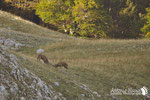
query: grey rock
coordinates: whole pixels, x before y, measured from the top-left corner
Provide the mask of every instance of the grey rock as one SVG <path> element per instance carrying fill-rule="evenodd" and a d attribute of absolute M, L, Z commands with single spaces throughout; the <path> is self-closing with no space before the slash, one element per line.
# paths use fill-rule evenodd
<path fill-rule="evenodd" d="M 54 82 L 55 85 L 58 86 L 59 86 L 59 83 L 58 82 Z"/>
<path fill-rule="evenodd" d="M 9 49 L 7 48 L 13 49 L 17 49 L 21 47 L 27 46 L 28 48 L 28 45 L 23 44 L 19 43 L 14 40 L 9 38 L 6 39 L 3 37 L 0 38 L 0 44 L 3 46 L 0 46 L 4 49 L 3 50 Z"/>
<path fill-rule="evenodd" d="M 56 96 L 58 98 L 56 99 L 62 100 L 59 98 L 63 95 L 56 95 L 54 91 L 51 90 L 51 87 L 50 87 L 43 81 L 35 75 L 32 73 L 27 69 L 21 65 L 19 63 L 19 58 L 13 54 L 9 54 L 8 52 L 3 52 L 5 53 L 0 53 L 0 78 L 0 92 L 2 95 L 4 99 L 10 99 L 10 98 L 16 100 L 26 100 L 26 98 L 27 98 L 31 100 L 40 100 L 44 98 L 46 99 L 44 100 L 55 100 Z M 0 51 L 4 51 L 1 48 L 0 46 Z M 14 95 L 13 98 L 12 97 L 12 95 Z"/>
<path fill-rule="evenodd" d="M 86 94 L 82 94 L 80 95 L 84 97 L 85 95 Z"/>
<path fill-rule="evenodd" d="M 35 52 L 38 54 L 42 53 L 46 50 L 43 49 L 39 49 Z"/>
<path fill-rule="evenodd" d="M 20 97 L 20 100 L 25 100 L 25 98 L 24 97 Z"/>

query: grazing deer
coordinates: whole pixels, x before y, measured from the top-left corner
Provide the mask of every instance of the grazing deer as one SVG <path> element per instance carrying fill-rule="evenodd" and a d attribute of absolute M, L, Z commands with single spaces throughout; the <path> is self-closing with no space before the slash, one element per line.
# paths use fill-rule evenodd
<path fill-rule="evenodd" d="M 40 61 L 41 58 L 43 60 L 45 64 L 49 64 L 49 62 L 46 56 L 39 54 L 37 58 L 37 61 Z"/>
<path fill-rule="evenodd" d="M 58 67 L 63 67 L 67 69 L 68 69 L 68 64 L 65 62 L 60 62 L 56 64 L 53 66 L 57 68 Z"/>

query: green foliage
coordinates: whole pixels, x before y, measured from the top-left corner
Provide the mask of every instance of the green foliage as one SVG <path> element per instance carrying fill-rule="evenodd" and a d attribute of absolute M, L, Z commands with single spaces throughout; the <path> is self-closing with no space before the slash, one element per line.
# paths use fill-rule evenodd
<path fill-rule="evenodd" d="M 138 0 L 102 0 L 102 2 L 104 5 L 105 10 L 109 13 L 113 20 L 113 26 L 109 33 L 109 36 L 115 38 L 134 38 L 138 37 L 141 32 L 140 29 L 144 24 L 143 15 L 145 12 L 145 8 L 148 7 L 148 0 L 142 0 L 144 1 Z"/>
<path fill-rule="evenodd" d="M 66 1 L 60 0 L 51 0 L 53 1 L 45 0 L 41 0 L 41 2 L 37 5 L 36 10 L 36 14 L 39 15 L 39 16 L 44 22 L 49 23 L 56 25 L 61 28 L 63 27 L 64 23 L 70 23 L 71 18 L 72 20 L 71 11 L 72 7 L 70 6 L 73 6 L 73 2 L 69 0 L 64 0 Z M 70 27 L 69 24 L 65 27 Z"/>
<path fill-rule="evenodd" d="M 55 29 L 59 28 L 59 31 L 68 33 L 68 34 L 73 36 L 92 37 L 100 37 L 102 38 L 106 36 L 108 37 L 115 38 L 135 38 L 139 37 L 141 33 L 147 34 L 148 33 L 150 29 L 149 20 L 149 0 L 96 0 L 4 0 L 0 1 L 0 7 L 1 9 L 12 13 L 20 16 L 24 18 L 46 27 L 53 29 Z M 36 8 L 36 13 L 39 17 L 38 18 L 35 14 L 35 10 Z M 41 18 L 45 23 L 44 23 L 39 19 Z M 145 17 L 143 16 L 147 13 Z M 49 24 L 54 24 L 52 25 Z"/>
<path fill-rule="evenodd" d="M 90 0 L 75 0 L 75 5 L 73 11 L 73 16 L 75 17 L 75 21 L 79 24 L 79 32 L 81 36 L 90 36 L 90 34 L 99 34 L 99 35 L 106 32 L 106 34 L 109 27 L 110 29 L 111 21 L 111 20 L 107 13 L 105 12 L 103 8 L 101 3 L 100 2 L 95 0 L 96 1 Z"/>
<path fill-rule="evenodd" d="M 11 6 L 15 6 L 17 8 L 26 9 L 30 10 L 28 9 L 35 9 L 36 4 L 40 1 L 38 0 L 3 0 L 1 0 L 6 2 L 4 3 L 7 3 L 11 5 Z"/>
<path fill-rule="evenodd" d="M 97 0 L 73 0 L 75 1 L 69 0 L 55 0 L 51 1 L 47 0 L 41 0 L 41 2 L 37 5 L 36 12 L 36 13 L 44 22 L 53 24 L 58 26 L 60 29 L 65 31 L 72 35 L 79 35 L 85 37 L 87 37 L 91 35 L 92 34 L 99 34 L 107 32 L 111 25 L 111 19 L 108 14 L 104 11 L 102 4 Z"/>
<path fill-rule="evenodd" d="M 136 6 L 132 4 L 134 3 L 129 0 L 127 0 L 126 3 L 126 7 L 124 8 L 120 11 L 120 15 L 124 16 L 124 15 L 128 16 L 132 16 L 133 15 L 135 11 L 135 8 Z"/>
<path fill-rule="evenodd" d="M 36 4 L 40 1 L 38 0 L 0 0 L 0 9 L 14 14 L 18 16 L 20 16 L 25 19 L 32 21 L 38 24 L 39 24 L 41 20 L 35 15 L 35 10 Z"/>
<path fill-rule="evenodd" d="M 148 32 L 145 36 L 146 38 L 150 38 L 150 32 Z"/>
<path fill-rule="evenodd" d="M 140 33 L 139 30 L 136 29 L 138 28 L 140 23 L 139 22 L 138 20 L 140 20 L 138 16 L 135 14 L 137 14 L 136 11 L 136 7 L 131 0 L 127 0 L 124 8 L 121 9 L 119 13 L 119 17 L 117 17 L 121 20 L 118 21 L 118 26 L 119 24 L 118 30 L 120 34 L 117 35 L 121 38 L 133 38 L 137 37 L 138 33 Z"/>
<path fill-rule="evenodd" d="M 141 28 L 141 31 L 148 34 L 150 31 L 150 7 L 148 8 L 146 8 L 147 14 L 145 16 L 146 22 L 143 28 Z"/>

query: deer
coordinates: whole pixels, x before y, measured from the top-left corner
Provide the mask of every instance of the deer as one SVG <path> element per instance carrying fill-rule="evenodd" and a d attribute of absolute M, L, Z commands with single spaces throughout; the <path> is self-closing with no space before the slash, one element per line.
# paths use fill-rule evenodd
<path fill-rule="evenodd" d="M 65 62 L 59 62 L 56 64 L 51 64 L 53 66 L 56 68 L 60 67 L 64 67 L 64 68 L 68 69 L 68 64 Z M 42 59 L 45 64 L 50 64 L 47 58 L 45 55 L 43 55 L 39 54 L 37 58 L 37 61 L 40 61 Z"/>
<path fill-rule="evenodd" d="M 44 55 L 39 54 L 37 58 L 37 61 L 40 61 L 41 58 L 45 64 L 49 64 L 49 62 L 46 56 Z"/>
<path fill-rule="evenodd" d="M 68 69 L 68 64 L 65 62 L 58 62 L 57 64 L 53 65 L 53 66 L 57 68 L 58 67 L 63 67 L 67 69 Z"/>

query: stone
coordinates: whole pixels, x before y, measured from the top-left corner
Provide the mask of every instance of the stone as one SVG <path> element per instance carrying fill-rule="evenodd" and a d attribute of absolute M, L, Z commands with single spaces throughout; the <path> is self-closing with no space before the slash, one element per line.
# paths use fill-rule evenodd
<path fill-rule="evenodd" d="M 35 52 L 38 54 L 42 53 L 46 50 L 43 49 L 39 49 Z"/>

